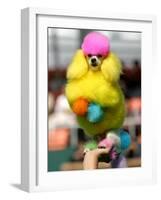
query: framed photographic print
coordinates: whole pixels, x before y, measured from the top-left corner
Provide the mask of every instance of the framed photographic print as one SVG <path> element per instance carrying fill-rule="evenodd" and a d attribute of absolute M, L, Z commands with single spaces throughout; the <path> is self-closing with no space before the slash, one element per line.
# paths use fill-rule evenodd
<path fill-rule="evenodd" d="M 155 16 L 142 16 L 102 13 L 93 13 L 33 8 L 22 9 L 21 22 L 21 43 L 22 47 L 21 64 L 21 132 L 22 136 L 21 143 L 21 187 L 27 191 L 47 191 L 68 189 L 105 187 L 113 185 L 126 184 L 130 185 L 154 183 L 156 179 L 155 158 L 155 134 L 153 130 L 154 114 L 152 107 L 153 98 L 152 91 L 153 85 L 152 77 L 154 77 L 155 70 L 151 70 L 152 66 L 155 69 Z"/>

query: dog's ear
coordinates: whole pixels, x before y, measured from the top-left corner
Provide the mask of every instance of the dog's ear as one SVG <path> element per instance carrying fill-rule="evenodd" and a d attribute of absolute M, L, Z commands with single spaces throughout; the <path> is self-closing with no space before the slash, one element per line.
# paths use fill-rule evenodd
<path fill-rule="evenodd" d="M 78 79 L 82 77 L 83 75 L 87 73 L 88 69 L 88 65 L 85 57 L 82 50 L 80 49 L 79 49 L 74 56 L 72 61 L 67 70 L 67 79 L 71 80 L 72 79 Z"/>
<path fill-rule="evenodd" d="M 103 74 L 107 81 L 112 82 L 117 82 L 119 80 L 120 76 L 120 75 L 122 72 L 122 67 L 121 63 L 119 59 L 114 53 L 110 52 L 109 54 L 104 60 L 101 66 L 101 70 Z"/>

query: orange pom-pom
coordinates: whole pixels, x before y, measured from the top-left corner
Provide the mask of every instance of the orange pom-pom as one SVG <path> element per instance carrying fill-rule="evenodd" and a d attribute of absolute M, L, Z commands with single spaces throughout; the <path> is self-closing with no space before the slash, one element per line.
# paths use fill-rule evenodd
<path fill-rule="evenodd" d="M 88 101 L 87 100 L 83 98 L 80 98 L 76 100 L 73 104 L 72 108 L 73 112 L 80 116 L 82 116 L 86 114 L 88 107 Z"/>

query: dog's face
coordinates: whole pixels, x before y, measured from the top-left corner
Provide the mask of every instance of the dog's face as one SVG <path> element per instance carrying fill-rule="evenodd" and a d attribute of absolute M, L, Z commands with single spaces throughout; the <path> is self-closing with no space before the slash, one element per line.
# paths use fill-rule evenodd
<path fill-rule="evenodd" d="M 86 57 L 89 67 L 94 71 L 95 71 L 99 70 L 101 65 L 104 58 L 105 57 L 100 54 L 96 55 L 88 54 Z"/>

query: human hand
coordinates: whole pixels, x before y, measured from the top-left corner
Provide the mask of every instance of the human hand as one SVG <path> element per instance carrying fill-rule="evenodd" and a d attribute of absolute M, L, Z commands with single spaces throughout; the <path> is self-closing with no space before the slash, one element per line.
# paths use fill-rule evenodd
<path fill-rule="evenodd" d="M 97 169 L 98 167 L 98 159 L 100 155 L 107 154 L 109 153 L 110 149 L 106 148 L 98 148 L 87 152 L 86 153 L 84 157 L 83 166 L 84 170 L 86 170 Z"/>

